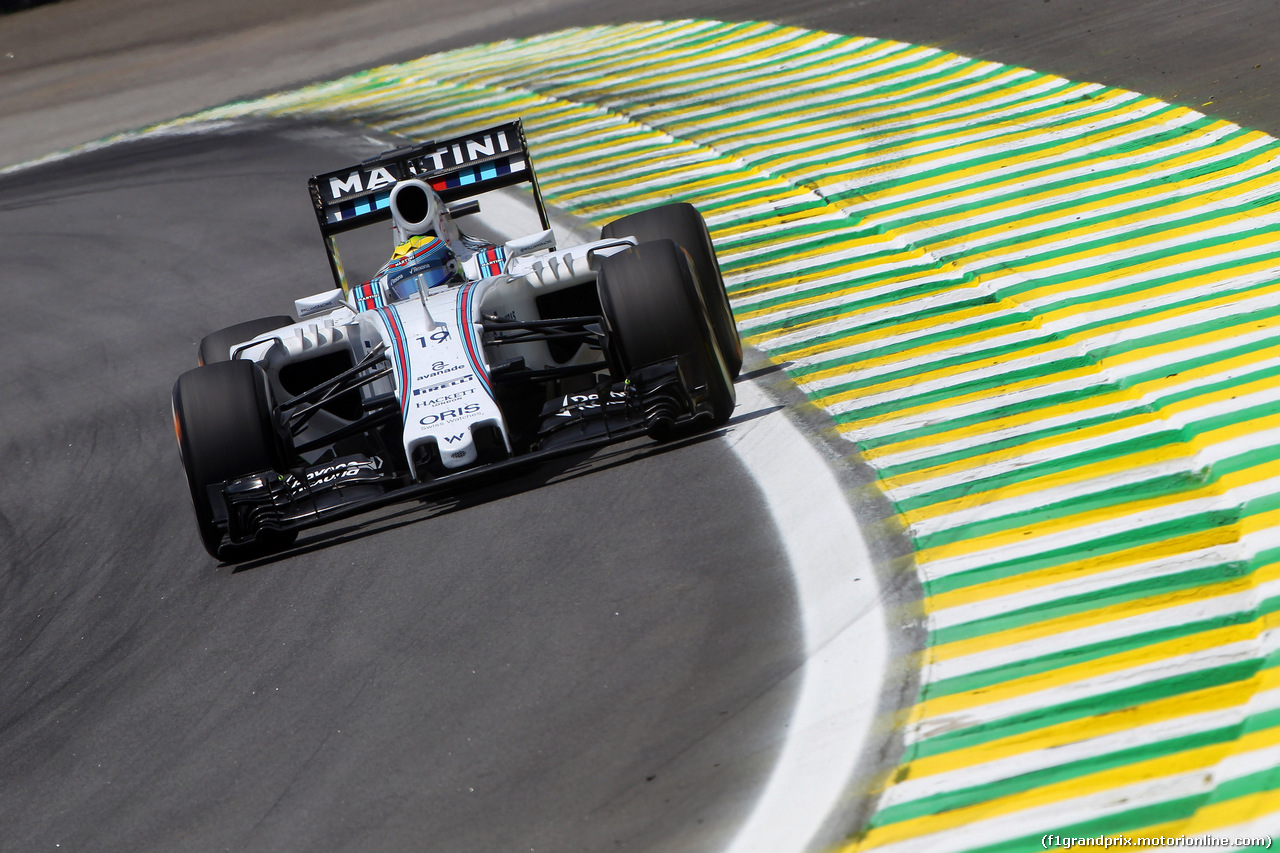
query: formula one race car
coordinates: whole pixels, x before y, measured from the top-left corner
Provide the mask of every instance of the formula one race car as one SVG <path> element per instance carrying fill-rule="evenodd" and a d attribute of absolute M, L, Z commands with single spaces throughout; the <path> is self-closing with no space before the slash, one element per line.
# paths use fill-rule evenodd
<path fill-rule="evenodd" d="M 661 440 L 724 424 L 732 413 L 742 350 L 709 234 L 701 215 L 689 204 L 670 204 L 625 216 L 604 227 L 599 241 L 557 249 L 519 120 L 456 138 L 396 149 L 349 168 L 312 177 L 309 188 L 337 288 L 295 301 L 298 319 L 282 315 L 245 322 L 210 334 L 199 344 L 199 366 L 181 375 L 173 390 L 174 426 L 203 544 L 211 555 L 239 557 L 288 547 L 300 530 L 396 501 L 447 494 L 469 479 L 548 457 L 645 435 Z M 530 184 L 542 231 L 498 245 L 461 232 L 454 220 L 479 211 L 478 195 L 518 184 Z M 336 239 L 342 234 L 391 220 L 392 257 L 361 284 L 350 287 Z"/>

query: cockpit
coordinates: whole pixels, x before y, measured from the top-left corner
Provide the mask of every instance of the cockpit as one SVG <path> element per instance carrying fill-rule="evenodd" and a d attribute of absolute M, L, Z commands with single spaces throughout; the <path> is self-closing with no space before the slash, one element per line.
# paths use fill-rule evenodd
<path fill-rule="evenodd" d="M 463 280 L 460 274 L 458 260 L 445 242 L 434 235 L 413 236 L 397 246 L 391 261 L 379 273 L 386 276 L 386 293 L 389 301 L 401 301 L 421 291 Z"/>

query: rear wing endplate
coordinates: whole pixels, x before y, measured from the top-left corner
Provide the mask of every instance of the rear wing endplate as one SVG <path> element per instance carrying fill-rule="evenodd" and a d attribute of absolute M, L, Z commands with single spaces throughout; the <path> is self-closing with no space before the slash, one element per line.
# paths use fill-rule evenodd
<path fill-rule="evenodd" d="M 348 287 L 333 237 L 340 233 L 391 219 L 390 194 L 396 183 L 413 177 L 430 184 L 445 204 L 508 186 L 529 182 L 543 229 L 551 228 L 531 159 L 520 119 L 444 141 L 433 141 L 392 150 L 348 168 L 311 177 L 308 188 L 336 281 L 345 291 Z"/>

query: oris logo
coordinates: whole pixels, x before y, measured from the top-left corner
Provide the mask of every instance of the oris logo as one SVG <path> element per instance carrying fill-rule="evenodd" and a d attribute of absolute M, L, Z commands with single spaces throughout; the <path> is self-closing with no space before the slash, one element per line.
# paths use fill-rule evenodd
<path fill-rule="evenodd" d="M 481 411 L 480 403 L 472 403 L 467 405 L 429 414 L 419 419 L 419 423 L 424 426 L 430 426 L 438 424 L 447 423 L 472 415 L 477 414 Z"/>

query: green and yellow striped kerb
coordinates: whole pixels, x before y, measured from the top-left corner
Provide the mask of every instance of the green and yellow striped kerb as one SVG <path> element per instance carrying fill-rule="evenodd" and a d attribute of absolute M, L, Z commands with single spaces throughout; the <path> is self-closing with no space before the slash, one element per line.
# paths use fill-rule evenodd
<path fill-rule="evenodd" d="M 1280 145 L 1271 137 L 1137 94 L 895 42 L 760 24 L 681 21 L 583 29 L 466 48 L 188 117 L 180 123 L 249 116 L 331 117 L 422 140 L 520 116 L 550 202 L 598 223 L 659 202 L 690 200 L 708 216 L 745 340 L 777 361 L 873 466 L 912 540 L 931 630 L 919 696 L 905 728 L 906 754 L 869 824 L 849 841 L 849 850 L 1038 850 L 1041 835 L 1246 833 L 1280 825 L 1280 421 Z"/>

